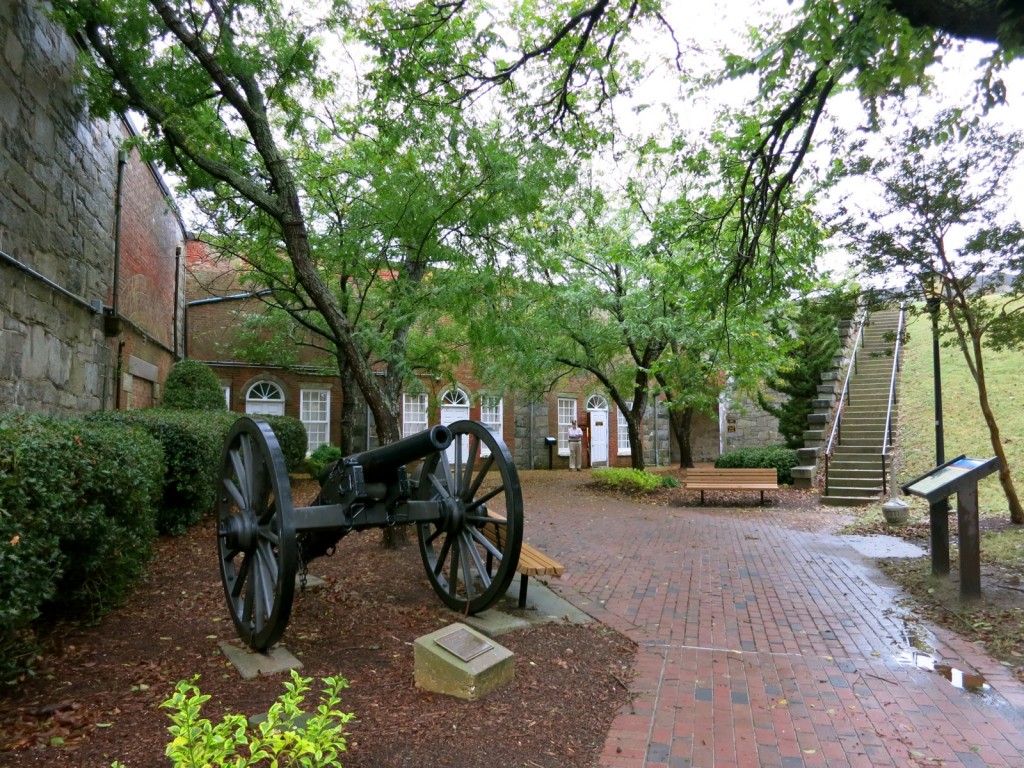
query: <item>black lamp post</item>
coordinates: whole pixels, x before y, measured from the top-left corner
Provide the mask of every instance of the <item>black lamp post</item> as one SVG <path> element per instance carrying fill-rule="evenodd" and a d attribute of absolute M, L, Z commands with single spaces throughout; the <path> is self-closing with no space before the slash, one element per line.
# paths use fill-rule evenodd
<path fill-rule="evenodd" d="M 936 466 L 940 466 L 945 463 L 944 450 L 943 415 L 938 317 L 942 302 L 941 283 L 939 276 L 933 273 L 924 285 L 926 303 L 931 317 L 932 335 L 935 430 Z M 949 527 L 948 520 L 949 506 L 948 499 L 944 498 L 931 504 L 929 508 L 932 557 L 932 570 L 934 575 L 945 575 L 950 572 L 949 555 Z"/>

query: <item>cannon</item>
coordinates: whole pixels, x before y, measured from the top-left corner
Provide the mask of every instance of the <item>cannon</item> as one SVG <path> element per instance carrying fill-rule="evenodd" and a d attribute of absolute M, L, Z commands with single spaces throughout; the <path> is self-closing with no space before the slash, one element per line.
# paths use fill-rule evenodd
<path fill-rule="evenodd" d="M 448 607 L 465 615 L 484 611 L 506 592 L 517 569 L 523 534 L 523 502 L 518 476 L 507 446 L 481 423 L 469 419 L 434 427 L 391 444 L 346 457 L 327 467 L 320 477 L 320 493 L 310 507 L 294 508 L 284 458 L 275 434 L 267 423 L 244 416 L 233 425 L 225 444 L 218 485 L 217 528 L 220 569 L 228 607 L 239 636 L 252 650 L 265 651 L 281 639 L 289 619 L 298 575 L 303 578 L 309 561 L 332 551 L 346 534 L 371 528 L 416 524 L 423 565 L 435 592 Z"/>

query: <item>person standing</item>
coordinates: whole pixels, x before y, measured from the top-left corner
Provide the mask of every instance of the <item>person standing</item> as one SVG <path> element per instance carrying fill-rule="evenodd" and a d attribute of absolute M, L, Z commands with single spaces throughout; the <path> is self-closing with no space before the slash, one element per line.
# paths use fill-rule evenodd
<path fill-rule="evenodd" d="M 570 470 L 580 471 L 582 464 L 582 445 L 583 431 L 577 424 L 577 420 L 572 420 L 571 424 L 568 430 L 567 435 L 569 450 L 569 466 Z"/>

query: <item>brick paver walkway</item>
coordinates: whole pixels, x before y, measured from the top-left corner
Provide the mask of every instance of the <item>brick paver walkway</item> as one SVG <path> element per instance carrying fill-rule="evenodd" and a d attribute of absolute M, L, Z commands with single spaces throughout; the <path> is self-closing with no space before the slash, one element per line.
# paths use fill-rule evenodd
<path fill-rule="evenodd" d="M 772 506 L 759 508 L 754 494 L 747 508 L 681 508 L 625 504 L 582 489 L 588 473 L 555 472 L 565 491 L 552 494 L 548 477 L 541 491 L 525 480 L 527 540 L 565 564 L 566 575 L 551 585 L 563 597 L 635 641 L 640 646 L 631 705 L 614 720 L 600 764 L 612 768 L 721 768 L 830 766 L 1024 766 L 1024 685 L 977 647 L 932 626 L 934 654 L 957 671 L 983 674 L 990 687 L 984 694 L 963 690 L 935 671 L 918 668 L 909 658 L 918 625 L 895 602 L 896 592 L 876 568 L 839 536 L 820 532 L 836 514 L 799 513 Z"/>

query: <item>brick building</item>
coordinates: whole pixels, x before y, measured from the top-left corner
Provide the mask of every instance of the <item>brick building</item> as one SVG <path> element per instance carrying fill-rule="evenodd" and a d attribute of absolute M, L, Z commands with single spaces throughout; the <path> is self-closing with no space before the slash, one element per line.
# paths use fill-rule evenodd
<path fill-rule="evenodd" d="M 148 407 L 160 401 L 160 387 L 171 365 L 183 355 L 183 283 L 185 230 L 159 175 L 135 153 L 121 150 L 134 131 L 125 120 L 93 120 L 75 81 L 79 71 L 75 42 L 49 20 L 35 0 L 9 0 L 0 4 L 0 286 L 0 408 L 73 415 L 100 409 Z"/>
<path fill-rule="evenodd" d="M 294 366 L 257 366 L 238 358 L 236 351 L 237 330 L 248 313 L 262 313 L 265 306 L 251 289 L 242 286 L 236 273 L 208 259 L 199 243 L 190 247 L 187 304 L 187 356 L 210 364 L 223 384 L 227 407 L 240 412 L 285 414 L 302 420 L 310 437 L 309 450 L 322 443 L 339 443 L 341 388 L 334 362 L 306 352 Z M 455 384 L 435 377 L 421 377 L 422 392 L 403 395 L 400 417 L 404 433 L 411 434 L 434 424 L 469 418 L 483 422 L 503 438 L 520 468 L 568 467 L 566 431 L 571 420 L 576 417 L 586 429 L 585 464 L 589 466 L 630 466 L 630 453 L 624 418 L 594 379 L 578 377 L 565 381 L 543 400 L 531 401 L 492 382 L 481 382 L 467 363 L 455 370 Z M 645 459 L 649 465 L 664 465 L 679 459 L 663 402 L 649 409 L 644 424 Z M 700 461 L 717 456 L 717 427 L 713 421 L 701 417 L 694 429 Z M 369 410 L 360 402 L 356 406 L 355 443 L 357 450 L 375 446 L 375 435 Z M 545 440 L 551 436 L 558 442 L 549 448 Z"/>

